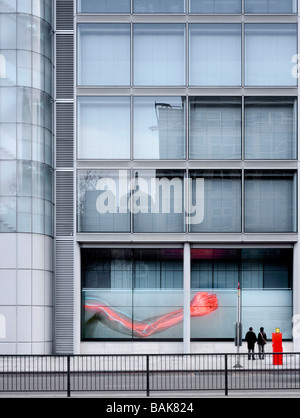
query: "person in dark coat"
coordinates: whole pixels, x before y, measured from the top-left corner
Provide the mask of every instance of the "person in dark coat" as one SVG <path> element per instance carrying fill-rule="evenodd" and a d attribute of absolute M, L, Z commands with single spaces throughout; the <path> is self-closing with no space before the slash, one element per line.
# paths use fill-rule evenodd
<path fill-rule="evenodd" d="M 251 327 L 250 326 L 249 330 L 246 335 L 245 339 L 247 343 L 248 347 L 248 358 L 250 361 L 251 357 L 251 352 L 252 354 L 252 359 L 255 360 L 254 351 L 255 353 L 255 343 L 257 342 L 257 338 L 255 333 L 253 332 L 253 328 Z"/>
<path fill-rule="evenodd" d="M 264 346 L 266 345 L 267 341 L 267 336 L 265 332 L 263 327 L 261 327 L 258 336 L 257 342 L 259 350 L 259 357 L 260 359 L 264 359 Z"/>

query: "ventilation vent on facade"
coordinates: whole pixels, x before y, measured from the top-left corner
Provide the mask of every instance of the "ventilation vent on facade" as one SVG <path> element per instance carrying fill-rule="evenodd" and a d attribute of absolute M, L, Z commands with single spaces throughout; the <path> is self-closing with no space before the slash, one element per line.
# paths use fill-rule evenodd
<path fill-rule="evenodd" d="M 74 5 L 74 0 L 57 0 L 56 3 L 56 30 L 73 30 L 74 26 L 74 10 L 73 3 Z"/>
<path fill-rule="evenodd" d="M 74 38 L 72 34 L 57 34 L 56 37 L 56 99 L 73 99 L 74 93 L 74 50 L 73 52 L 74 44 Z"/>
<path fill-rule="evenodd" d="M 74 327 L 73 323 L 74 319 L 73 300 L 74 302 L 73 287 L 73 241 L 59 240 L 56 243 L 56 279 L 55 302 L 55 321 L 56 325 L 55 334 L 55 352 L 58 354 L 69 354 L 73 353 L 73 341 Z"/>
<path fill-rule="evenodd" d="M 74 195 L 73 190 L 73 172 L 61 171 L 57 171 L 56 174 L 56 236 L 63 236 L 65 237 L 73 235 L 73 199 Z"/>
<path fill-rule="evenodd" d="M 73 158 L 74 148 L 73 143 L 74 111 L 74 107 L 73 103 L 57 103 L 56 106 L 56 168 L 69 168 L 73 167 Z"/>

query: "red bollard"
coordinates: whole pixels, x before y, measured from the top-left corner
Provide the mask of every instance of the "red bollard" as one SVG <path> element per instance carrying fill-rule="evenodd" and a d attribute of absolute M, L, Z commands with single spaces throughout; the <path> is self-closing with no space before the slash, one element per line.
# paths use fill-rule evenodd
<path fill-rule="evenodd" d="M 283 352 L 282 341 L 282 333 L 278 332 L 281 330 L 277 329 L 276 328 L 276 332 L 272 334 L 273 349 L 273 353 L 279 353 Z M 282 365 L 283 363 L 283 356 L 279 354 L 273 354 L 273 365 Z"/>

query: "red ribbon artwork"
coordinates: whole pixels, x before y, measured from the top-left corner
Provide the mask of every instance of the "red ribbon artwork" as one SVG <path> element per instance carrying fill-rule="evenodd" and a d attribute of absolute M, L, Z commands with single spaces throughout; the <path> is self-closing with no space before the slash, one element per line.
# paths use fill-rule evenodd
<path fill-rule="evenodd" d="M 94 299 L 84 305 L 85 309 L 95 312 L 91 320 L 97 320 L 113 330 L 126 334 L 132 335 L 136 337 L 145 338 L 168 329 L 182 322 L 183 320 L 183 310 L 182 308 L 169 313 L 142 321 L 134 320 L 129 316 L 112 308 L 102 301 Z M 191 317 L 199 317 L 207 315 L 214 311 L 218 308 L 218 301 L 216 295 L 205 292 L 200 292 L 193 297 L 190 306 L 190 311 Z"/>

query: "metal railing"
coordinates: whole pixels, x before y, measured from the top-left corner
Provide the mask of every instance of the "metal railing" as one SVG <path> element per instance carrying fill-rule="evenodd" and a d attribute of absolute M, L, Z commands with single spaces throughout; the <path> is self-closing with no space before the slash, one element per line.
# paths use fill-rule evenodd
<path fill-rule="evenodd" d="M 9 392 L 64 392 L 69 398 L 72 392 L 117 392 L 121 391 L 134 392 L 144 392 L 148 396 L 154 392 L 188 392 L 201 391 L 223 391 L 227 396 L 230 391 L 300 390 L 300 353 L 266 353 L 261 360 L 257 354 L 255 360 L 249 359 L 247 354 L 221 354 L 198 354 L 98 355 L 32 356 L 0 356 L 0 393 Z"/>

